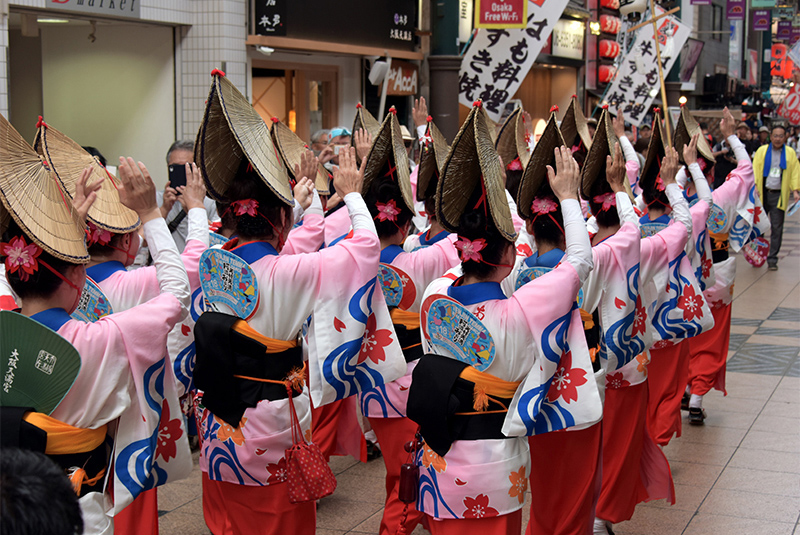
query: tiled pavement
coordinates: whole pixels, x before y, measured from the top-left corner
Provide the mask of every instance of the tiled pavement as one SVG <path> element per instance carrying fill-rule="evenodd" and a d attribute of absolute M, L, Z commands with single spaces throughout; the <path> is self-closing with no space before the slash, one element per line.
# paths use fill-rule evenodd
<path fill-rule="evenodd" d="M 659 501 L 639 505 L 631 521 L 616 525 L 615 532 L 621 535 L 800 535 L 800 213 L 786 221 L 779 271 L 769 273 L 765 267 L 754 269 L 738 255 L 727 381 L 728 397 L 713 391 L 703 401 L 708 414 L 705 427 L 684 426 L 682 436 L 665 448 L 676 486 L 677 502 L 673 507 Z M 335 458 L 330 462 L 339 482 L 336 493 L 320 502 L 317 515 L 318 535 L 377 533 L 382 511 L 384 466 L 380 459 L 363 465 L 350 458 Z M 203 520 L 199 470 L 196 466 L 191 478 L 159 488 L 160 532 L 164 535 L 209 534 Z M 419 526 L 413 533 L 428 533 Z M 524 524 L 529 507 L 526 502 Z"/>

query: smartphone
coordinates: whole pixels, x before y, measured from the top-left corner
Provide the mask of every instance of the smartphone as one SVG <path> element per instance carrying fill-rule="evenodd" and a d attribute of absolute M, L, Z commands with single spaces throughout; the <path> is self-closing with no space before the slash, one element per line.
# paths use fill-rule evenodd
<path fill-rule="evenodd" d="M 169 165 L 168 168 L 170 187 L 176 189 L 181 186 L 186 186 L 186 172 L 185 165 L 173 164 L 175 165 Z"/>
<path fill-rule="evenodd" d="M 334 155 L 339 155 L 340 151 L 340 150 L 342 147 L 342 145 L 338 145 L 338 144 L 333 146 L 334 151 Z"/>

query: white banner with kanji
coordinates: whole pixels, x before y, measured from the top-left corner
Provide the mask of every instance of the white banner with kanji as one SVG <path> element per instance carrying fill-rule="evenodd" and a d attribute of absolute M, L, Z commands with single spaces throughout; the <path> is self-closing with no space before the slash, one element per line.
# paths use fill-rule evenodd
<path fill-rule="evenodd" d="M 795 84 L 791 89 L 777 110 L 778 115 L 787 119 L 792 126 L 800 125 L 800 84 Z"/>
<path fill-rule="evenodd" d="M 494 121 L 499 121 L 506 102 L 512 98 L 546 43 L 555 25 L 566 7 L 568 0 L 537 0 L 528 2 L 527 26 L 523 29 L 480 29 L 464 55 L 460 69 L 459 102 L 470 108 L 475 100 L 481 99 L 485 110 Z"/>
<path fill-rule="evenodd" d="M 660 83 L 654 37 L 653 24 L 648 24 L 636 31 L 636 38 L 633 46 L 623 59 L 616 76 L 606 94 L 605 103 L 609 104 L 612 110 L 622 109 L 626 121 L 636 126 L 640 126 L 655 97 L 660 91 Z M 668 16 L 657 20 L 664 77 L 670 72 L 691 32 L 691 28 L 680 22 L 675 16 Z M 665 13 L 663 9 L 656 7 L 656 16 Z"/>

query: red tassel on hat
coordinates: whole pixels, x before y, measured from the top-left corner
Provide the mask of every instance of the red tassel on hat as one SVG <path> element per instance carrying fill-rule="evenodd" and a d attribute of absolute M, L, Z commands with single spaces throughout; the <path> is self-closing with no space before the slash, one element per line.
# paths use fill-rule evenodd
<path fill-rule="evenodd" d="M 273 123 L 279 123 L 280 121 L 280 119 L 276 117 L 273 116 L 271 119 Z"/>
<path fill-rule="evenodd" d="M 473 102 L 473 107 L 481 107 L 482 105 L 482 101 L 480 99 Z"/>
<path fill-rule="evenodd" d="M 360 102 L 358 102 L 356 106 L 357 109 L 361 109 L 362 107 L 362 103 Z"/>
<path fill-rule="evenodd" d="M 41 116 L 42 115 L 38 116 L 38 121 L 36 125 L 36 127 L 37 129 L 43 126 L 43 127 L 47 128 L 49 126 L 43 121 L 43 117 Z"/>
<path fill-rule="evenodd" d="M 659 107 L 655 107 L 654 109 L 654 113 L 657 114 L 661 112 L 661 109 Z"/>
<path fill-rule="evenodd" d="M 575 94 L 574 94 L 570 97 L 573 99 L 577 99 L 577 95 Z"/>
<path fill-rule="evenodd" d="M 604 104 L 602 107 L 602 109 L 607 110 L 609 109 L 609 105 L 608 104 Z"/>
<path fill-rule="evenodd" d="M 559 107 L 557 105 L 553 105 L 550 109 L 550 112 L 553 113 L 559 111 Z"/>
<path fill-rule="evenodd" d="M 430 116 L 427 116 L 427 122 L 432 122 L 433 119 L 432 116 L 428 115 Z"/>
<path fill-rule="evenodd" d="M 226 75 L 224 72 L 218 69 L 213 69 L 211 72 L 211 76 L 213 76 L 217 75 L 221 77 L 225 77 Z"/>
<path fill-rule="evenodd" d="M 682 109 L 685 105 L 685 103 L 681 103 L 680 106 Z"/>
<path fill-rule="evenodd" d="M 396 116 L 397 112 L 397 111 L 393 105 L 391 108 L 390 106 L 389 112 Z"/>

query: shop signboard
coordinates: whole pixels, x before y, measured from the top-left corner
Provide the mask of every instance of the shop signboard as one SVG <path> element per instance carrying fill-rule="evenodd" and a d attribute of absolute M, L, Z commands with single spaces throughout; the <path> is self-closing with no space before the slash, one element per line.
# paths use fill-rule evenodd
<path fill-rule="evenodd" d="M 769 31 L 771 28 L 771 15 L 769 10 L 756 10 L 752 12 L 753 31 Z"/>
<path fill-rule="evenodd" d="M 758 85 L 758 67 L 759 63 L 758 50 L 748 49 L 748 76 L 747 81 L 749 86 L 754 86 Z"/>
<path fill-rule="evenodd" d="M 778 115 L 789 120 L 790 124 L 795 126 L 800 125 L 800 84 L 796 84 L 791 89 L 784 100 L 779 107 L 777 111 Z"/>
<path fill-rule="evenodd" d="M 459 43 L 467 43 L 471 36 L 473 29 L 473 0 L 459 0 L 459 25 L 458 23 L 459 39 Z"/>
<path fill-rule="evenodd" d="M 474 25 L 476 28 L 497 29 L 508 29 L 512 28 L 521 29 L 526 27 L 527 15 L 527 0 L 475 0 L 475 18 Z"/>
<path fill-rule="evenodd" d="M 567 4 L 569 0 L 537 0 L 528 2 L 527 25 L 525 29 L 481 29 L 473 40 L 463 57 L 460 70 L 459 91 L 459 103 L 469 107 L 479 98 L 483 101 L 484 108 L 492 119 L 496 121 L 500 119 L 505 105 L 514 95 L 544 46 Z"/>
<path fill-rule="evenodd" d="M 790 55 L 788 53 L 788 48 L 785 44 L 779 43 L 773 43 L 771 50 L 770 72 L 772 76 L 778 76 L 787 79 L 791 78 L 794 65 Z"/>
<path fill-rule="evenodd" d="M 680 72 L 679 77 L 682 82 L 691 82 L 692 76 L 700 57 L 702 51 L 706 42 L 698 39 L 689 38 L 683 48 L 680 58 Z"/>
<path fill-rule="evenodd" d="M 408 62 L 396 60 L 392 59 L 391 67 L 387 75 L 388 77 L 387 95 L 402 96 L 415 96 L 418 92 L 418 66 Z"/>
<path fill-rule="evenodd" d="M 789 41 L 791 45 L 793 45 L 800 40 L 800 26 L 792 26 L 792 30 L 791 37 Z"/>
<path fill-rule="evenodd" d="M 782 20 L 778 21 L 777 28 L 776 39 L 781 40 L 790 40 L 792 33 L 792 25 L 791 21 L 786 21 Z"/>
<path fill-rule="evenodd" d="M 654 99 L 660 90 L 660 81 L 655 50 L 653 25 L 649 24 L 637 30 L 634 44 L 630 51 L 623 59 L 616 77 L 608 91 L 604 102 L 615 108 L 621 108 L 626 121 L 636 126 L 640 126 Z M 661 48 L 662 64 L 664 75 L 670 72 L 691 32 L 691 28 L 672 15 L 659 19 L 658 37 Z M 656 15 L 664 14 L 664 10 L 657 6 Z"/>
<path fill-rule="evenodd" d="M 776 4 L 775 0 L 751 0 L 751 5 L 750 3 L 752 9 L 770 9 L 775 8 Z"/>
<path fill-rule="evenodd" d="M 745 10 L 746 5 L 745 2 L 747 0 L 727 0 L 726 16 L 729 21 L 740 20 L 744 20 Z"/>
<path fill-rule="evenodd" d="M 48 0 L 47 8 L 54 9 L 87 15 L 102 15 L 110 17 L 117 17 L 133 19 L 140 19 L 140 6 L 141 0 Z"/>
<path fill-rule="evenodd" d="M 711 0 L 691 0 L 691 5 L 711 5 Z"/>
<path fill-rule="evenodd" d="M 552 37 L 552 45 L 551 54 L 555 56 L 576 59 L 583 59 L 584 55 L 584 37 L 586 32 L 584 23 L 576 20 L 572 20 L 560 19 L 554 26 Z"/>
<path fill-rule="evenodd" d="M 393 0 L 389 2 L 365 2 L 361 0 L 338 0 L 334 5 L 328 0 L 255 0 L 254 28 L 256 35 L 272 36 L 364 46 L 378 47 L 386 49 L 414 50 L 416 44 L 417 10 L 417 0 Z"/>

